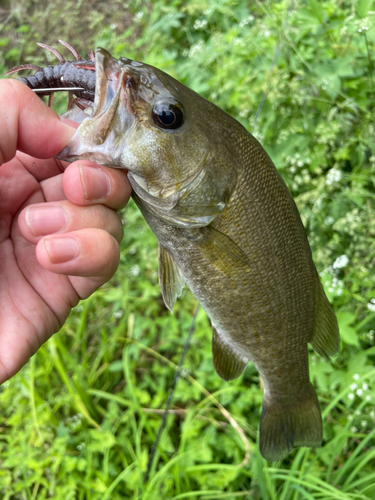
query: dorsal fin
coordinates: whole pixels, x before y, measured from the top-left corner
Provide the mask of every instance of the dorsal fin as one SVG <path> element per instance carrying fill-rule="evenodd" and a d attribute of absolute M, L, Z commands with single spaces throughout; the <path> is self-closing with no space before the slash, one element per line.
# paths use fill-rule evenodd
<path fill-rule="evenodd" d="M 335 355 L 340 349 L 340 340 L 337 319 L 332 307 L 327 298 L 317 275 L 316 276 L 315 301 L 315 321 L 313 334 L 310 343 L 316 352 L 325 357 L 328 358 Z"/>

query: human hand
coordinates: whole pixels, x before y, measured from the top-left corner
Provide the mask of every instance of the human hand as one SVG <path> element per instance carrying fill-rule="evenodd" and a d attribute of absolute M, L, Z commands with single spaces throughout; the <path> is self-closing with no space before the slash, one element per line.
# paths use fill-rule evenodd
<path fill-rule="evenodd" d="M 122 237 L 122 227 L 116 211 L 125 206 L 131 194 L 131 189 L 124 171 L 106 168 L 87 161 L 79 161 L 69 164 L 53 159 L 67 144 L 75 130 L 66 124 L 29 89 L 17 80 L 1 80 L 0 85 L 0 384 L 16 373 L 51 335 L 60 329 L 73 307 L 82 299 L 86 298 L 112 277 L 119 263 L 119 243 Z"/>

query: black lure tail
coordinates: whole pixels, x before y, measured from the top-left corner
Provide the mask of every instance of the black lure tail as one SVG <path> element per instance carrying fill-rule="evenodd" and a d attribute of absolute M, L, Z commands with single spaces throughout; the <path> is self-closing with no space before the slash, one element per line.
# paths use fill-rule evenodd
<path fill-rule="evenodd" d="M 95 55 L 92 50 L 89 55 L 89 60 L 83 60 L 79 53 L 71 46 L 66 42 L 59 40 L 61 44 L 68 48 L 75 58 L 75 61 L 66 61 L 62 55 L 55 49 L 47 45 L 40 43 L 38 45 L 52 52 L 60 62 L 55 66 L 50 65 L 43 68 L 32 64 L 26 64 L 17 66 L 7 71 L 5 76 L 26 69 L 30 69 L 35 70 L 35 73 L 25 78 L 18 79 L 41 97 L 49 95 L 49 107 L 52 106 L 54 92 L 59 91 L 69 91 L 69 98 L 68 111 L 75 105 L 82 109 L 92 105 L 95 95 Z"/>

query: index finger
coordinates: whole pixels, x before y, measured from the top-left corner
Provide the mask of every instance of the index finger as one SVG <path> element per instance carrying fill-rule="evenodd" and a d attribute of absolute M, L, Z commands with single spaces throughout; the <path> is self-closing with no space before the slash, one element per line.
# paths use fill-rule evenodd
<path fill-rule="evenodd" d="M 64 123 L 54 111 L 46 106 L 37 95 L 33 92 L 23 83 L 13 79 L 0 80 L 0 164 L 8 162 L 15 156 L 17 149 L 33 157 L 45 159 L 57 155 L 67 144 L 76 130 Z"/>

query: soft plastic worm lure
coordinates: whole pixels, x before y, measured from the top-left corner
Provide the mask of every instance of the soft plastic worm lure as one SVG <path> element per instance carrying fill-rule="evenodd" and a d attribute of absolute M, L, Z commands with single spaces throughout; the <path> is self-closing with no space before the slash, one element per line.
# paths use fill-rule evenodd
<path fill-rule="evenodd" d="M 70 45 L 66 42 L 59 40 L 61 44 L 68 48 L 75 58 L 73 61 L 66 61 L 62 55 L 54 48 L 42 43 L 38 43 L 38 45 L 52 52 L 60 62 L 56 66 L 49 65 L 43 68 L 32 64 L 24 64 L 12 68 L 5 73 L 5 76 L 22 70 L 28 69 L 35 70 L 35 73 L 25 78 L 18 78 L 41 97 L 49 95 L 48 107 L 52 106 L 54 92 L 59 91 L 69 91 L 69 97 L 68 110 L 73 108 L 75 105 L 82 109 L 92 105 L 95 95 L 95 54 L 91 50 L 89 54 L 89 60 L 83 60 L 79 53 Z"/>

